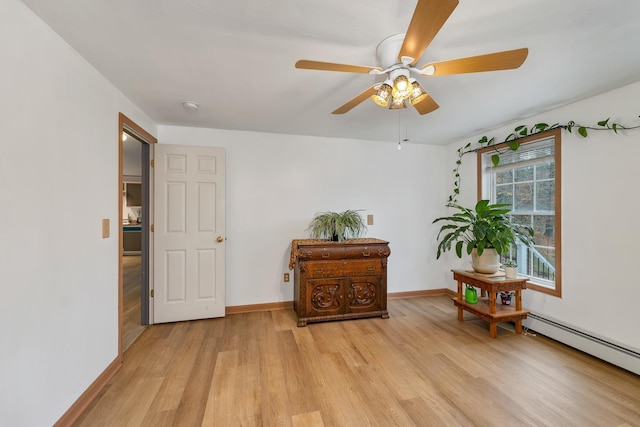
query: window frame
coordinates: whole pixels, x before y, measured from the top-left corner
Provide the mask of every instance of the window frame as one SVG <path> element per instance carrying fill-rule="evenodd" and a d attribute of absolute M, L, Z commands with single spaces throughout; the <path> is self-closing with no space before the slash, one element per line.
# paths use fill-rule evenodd
<path fill-rule="evenodd" d="M 561 222 L 562 217 L 561 200 L 561 129 L 559 128 L 553 130 L 539 133 L 516 140 L 521 146 L 532 143 L 538 142 L 544 139 L 554 138 L 554 149 L 555 175 L 554 179 L 555 187 L 555 195 L 554 193 L 555 205 L 554 211 L 555 217 L 554 221 L 555 233 L 555 288 L 536 283 L 535 278 L 531 278 L 527 284 L 527 288 L 549 295 L 562 298 L 562 238 Z M 498 150 L 509 150 L 508 142 L 488 146 L 477 151 L 477 194 L 478 200 L 486 198 L 484 191 L 486 177 L 489 175 L 483 171 L 483 155 Z"/>

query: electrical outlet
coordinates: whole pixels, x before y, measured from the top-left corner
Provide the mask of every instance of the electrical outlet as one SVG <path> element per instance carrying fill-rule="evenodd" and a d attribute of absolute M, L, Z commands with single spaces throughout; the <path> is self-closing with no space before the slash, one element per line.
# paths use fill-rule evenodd
<path fill-rule="evenodd" d="M 109 219 L 102 219 L 102 238 L 109 238 L 110 236 L 110 226 Z"/>
<path fill-rule="evenodd" d="M 288 273 L 284 273 L 284 282 L 289 282 L 290 280 L 290 274 Z"/>

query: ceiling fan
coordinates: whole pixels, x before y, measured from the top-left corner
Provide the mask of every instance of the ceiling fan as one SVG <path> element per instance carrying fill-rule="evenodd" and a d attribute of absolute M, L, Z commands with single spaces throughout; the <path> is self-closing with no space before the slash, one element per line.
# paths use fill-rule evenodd
<path fill-rule="evenodd" d="M 331 114 L 344 114 L 370 97 L 378 105 L 392 109 L 406 108 L 407 101 L 422 115 L 436 110 L 439 106 L 411 75 L 436 76 L 513 69 L 520 67 L 527 57 L 528 49 L 524 48 L 426 64 L 418 67 L 416 63 L 458 4 L 459 0 L 418 0 L 414 13 L 406 33 L 389 37 L 380 42 L 376 50 L 376 54 L 382 67 L 340 64 L 307 60 L 296 61 L 295 67 L 301 69 L 362 73 L 387 76 L 384 82 L 376 83 L 335 110 Z"/>

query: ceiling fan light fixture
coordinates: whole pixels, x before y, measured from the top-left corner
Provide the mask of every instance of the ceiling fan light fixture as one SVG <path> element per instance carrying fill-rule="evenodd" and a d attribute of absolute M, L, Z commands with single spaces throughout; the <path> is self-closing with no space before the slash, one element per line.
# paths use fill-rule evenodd
<path fill-rule="evenodd" d="M 429 96 L 421 86 L 415 79 L 412 79 L 412 90 L 411 94 L 409 98 L 411 105 L 415 105 L 423 100 Z"/>
<path fill-rule="evenodd" d="M 395 110 L 393 109 L 402 109 L 407 108 L 405 101 L 406 98 L 402 99 L 397 98 L 393 98 L 391 104 L 390 102 L 389 109 Z"/>
<path fill-rule="evenodd" d="M 404 100 L 410 96 L 412 92 L 412 86 L 409 80 L 406 75 L 402 74 L 395 78 L 393 85 L 392 96 L 396 99 L 400 99 Z"/>
<path fill-rule="evenodd" d="M 389 105 L 390 95 L 391 97 L 392 88 L 390 82 L 384 82 L 380 87 L 375 94 L 371 96 L 371 99 L 378 105 L 382 107 L 386 107 Z"/>

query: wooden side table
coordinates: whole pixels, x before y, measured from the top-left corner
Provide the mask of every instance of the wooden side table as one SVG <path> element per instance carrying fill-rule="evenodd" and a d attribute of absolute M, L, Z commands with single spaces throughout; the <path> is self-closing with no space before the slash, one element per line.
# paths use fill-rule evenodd
<path fill-rule="evenodd" d="M 457 283 L 457 297 L 453 299 L 454 304 L 458 309 L 458 320 L 463 321 L 463 309 L 489 322 L 490 326 L 490 338 L 497 338 L 497 323 L 514 321 L 516 334 L 522 334 L 522 321 L 530 312 L 523 309 L 521 296 L 522 290 L 527 288 L 527 277 L 520 277 L 513 279 L 508 279 L 503 276 L 486 275 L 464 270 L 452 270 L 454 279 Z M 482 289 L 482 294 L 488 293 L 488 298 L 478 298 L 478 304 L 468 304 L 463 298 L 464 292 L 463 283 Z M 500 292 L 508 292 L 515 291 L 515 306 L 509 305 L 496 305 L 496 294 Z"/>

